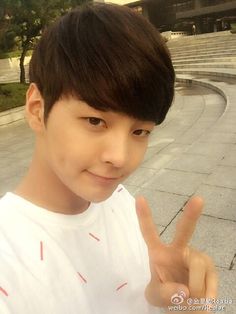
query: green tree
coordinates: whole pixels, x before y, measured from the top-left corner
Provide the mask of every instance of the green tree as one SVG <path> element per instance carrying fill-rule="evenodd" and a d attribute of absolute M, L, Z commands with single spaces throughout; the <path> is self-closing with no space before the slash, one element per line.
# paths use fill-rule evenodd
<path fill-rule="evenodd" d="M 1 0 L 2 3 L 0 12 L 4 12 L 1 16 L 7 17 L 8 23 L 8 31 L 13 32 L 19 41 L 19 45 L 21 50 L 20 63 L 20 82 L 25 84 L 25 75 L 24 62 L 27 51 L 32 48 L 41 34 L 44 28 L 51 23 L 57 18 L 65 13 L 72 8 L 85 2 L 90 2 L 90 0 Z"/>
<path fill-rule="evenodd" d="M 7 49 L 8 45 L 8 37 L 9 37 L 7 34 L 8 25 L 9 21 L 8 22 L 7 16 L 5 10 L 5 9 L 1 4 L 0 7 L 0 49 L 4 50 Z M 9 46 L 13 46 L 11 45 L 9 45 Z"/>

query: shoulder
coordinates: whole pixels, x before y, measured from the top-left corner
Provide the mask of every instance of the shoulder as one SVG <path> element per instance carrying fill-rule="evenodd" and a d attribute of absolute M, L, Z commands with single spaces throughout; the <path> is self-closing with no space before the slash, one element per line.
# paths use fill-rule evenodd
<path fill-rule="evenodd" d="M 125 187 L 124 185 L 120 184 L 119 184 L 115 191 L 113 193 L 107 200 L 109 202 L 120 202 L 122 203 L 127 202 L 134 205 L 135 204 L 135 200 L 133 196 L 130 193 Z"/>
<path fill-rule="evenodd" d="M 124 186 L 120 184 L 110 197 L 105 201 L 102 205 L 105 215 L 109 220 L 110 224 L 118 225 L 124 232 L 125 228 L 130 236 L 133 232 L 136 238 L 140 237 L 136 235 L 140 233 L 139 223 L 136 212 L 135 199 L 130 193 Z"/>
<path fill-rule="evenodd" d="M 136 215 L 135 204 L 135 199 L 125 187 L 121 184 L 119 184 L 115 191 L 113 193 L 104 203 L 107 206 L 113 210 L 116 211 L 121 214 L 126 215 Z"/>
<path fill-rule="evenodd" d="M 16 223 L 17 221 L 17 217 L 13 213 L 12 209 L 16 208 L 15 207 L 14 205 L 16 204 L 15 200 L 14 195 L 13 193 L 7 192 L 5 195 L 0 198 L 0 235 L 1 239 L 4 234 L 8 233 L 9 226 L 10 226 Z"/>
<path fill-rule="evenodd" d="M 12 219 L 12 211 L 17 207 L 21 206 L 21 204 L 18 199 L 19 199 L 19 197 L 13 193 L 9 192 L 8 192 L 0 198 L 0 226 L 2 220 L 7 218 Z"/>
<path fill-rule="evenodd" d="M 15 194 L 11 192 L 7 192 L 0 200 L 0 236 L 6 235 L 10 235 L 13 237 L 17 238 L 19 237 L 15 235 L 18 230 L 21 234 L 22 231 L 20 231 L 22 223 L 22 217 L 21 210 L 24 209 L 24 202 L 20 197 Z"/>
<path fill-rule="evenodd" d="M 0 199 L 0 208 L 2 208 L 6 206 L 10 205 L 15 202 L 16 196 L 16 195 L 10 192 L 7 192 L 7 193 L 3 195 Z"/>
<path fill-rule="evenodd" d="M 11 206 L 12 202 L 12 198 L 11 195 L 13 195 L 12 193 L 8 192 L 0 198 L 0 217 L 2 217 L 7 213 L 7 209 Z"/>

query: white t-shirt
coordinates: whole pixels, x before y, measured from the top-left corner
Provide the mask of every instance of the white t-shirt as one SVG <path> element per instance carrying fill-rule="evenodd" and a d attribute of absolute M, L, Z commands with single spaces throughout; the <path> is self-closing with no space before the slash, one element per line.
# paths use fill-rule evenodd
<path fill-rule="evenodd" d="M 10 192 L 5 195 L 0 201 L 0 314 L 140 314 L 159 313 L 159 309 L 148 304 L 144 295 L 145 288 L 149 281 L 150 276 L 147 249 L 140 231 L 136 214 L 134 199 L 123 186 L 119 185 L 117 189 L 107 200 L 97 204 L 91 203 L 88 209 L 81 214 L 73 215 L 65 215 L 49 211 L 34 204 Z"/>

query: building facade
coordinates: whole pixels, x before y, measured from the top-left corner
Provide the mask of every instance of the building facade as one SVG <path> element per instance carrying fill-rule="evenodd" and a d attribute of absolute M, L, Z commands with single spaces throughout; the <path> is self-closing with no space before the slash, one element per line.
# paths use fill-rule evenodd
<path fill-rule="evenodd" d="M 168 5 L 168 10 L 172 10 L 174 12 L 177 23 L 184 25 L 196 25 L 196 33 L 205 33 L 209 32 L 220 31 L 230 29 L 232 25 L 236 22 L 236 0 L 180 0 L 182 1 L 174 0 L 167 0 Z"/>
<path fill-rule="evenodd" d="M 195 32 L 197 34 L 224 30 L 229 29 L 236 23 L 236 0 L 142 0 L 138 1 L 126 0 L 112 0 L 106 2 L 113 2 L 119 4 L 123 4 L 133 8 L 149 18 L 150 21 L 161 31 L 166 31 L 170 30 L 175 31 L 186 31 L 189 33 Z"/>

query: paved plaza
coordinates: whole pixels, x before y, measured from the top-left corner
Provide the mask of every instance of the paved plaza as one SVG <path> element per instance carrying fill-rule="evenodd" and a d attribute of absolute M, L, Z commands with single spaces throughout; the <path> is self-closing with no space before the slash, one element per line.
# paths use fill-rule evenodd
<path fill-rule="evenodd" d="M 18 82 L 20 77 L 19 58 L 10 58 L 8 59 L 0 59 L 0 81 L 1 83 Z M 26 78 L 28 78 L 28 72 L 30 57 L 28 56 L 26 57 L 25 58 L 25 63 L 24 61 L 26 73 Z"/>
<path fill-rule="evenodd" d="M 220 275 L 220 298 L 235 299 L 236 291 L 235 241 L 236 237 L 236 138 L 235 120 L 232 115 L 227 116 L 228 109 L 225 99 L 218 93 L 207 88 L 193 85 L 187 87 L 179 82 L 176 86 L 176 94 L 174 103 L 165 121 L 161 126 L 157 126 L 150 139 L 149 146 L 144 161 L 137 171 L 125 181 L 126 188 L 134 195 L 142 194 L 147 198 L 151 206 L 156 224 L 164 241 L 170 241 L 174 232 L 174 228 L 184 205 L 192 195 L 201 195 L 205 201 L 204 212 L 200 220 L 192 242 L 192 245 L 209 254 L 213 257 Z M 24 121 L 19 121 L 0 128 L 0 197 L 6 192 L 13 189 L 25 173 L 30 162 L 34 144 L 34 135 Z M 236 304 L 226 307 L 225 313 L 236 313 Z M 228 83 L 220 83 L 226 88 Z M 232 81 L 228 84 L 232 89 Z M 233 110 L 236 115 L 236 109 Z"/>

